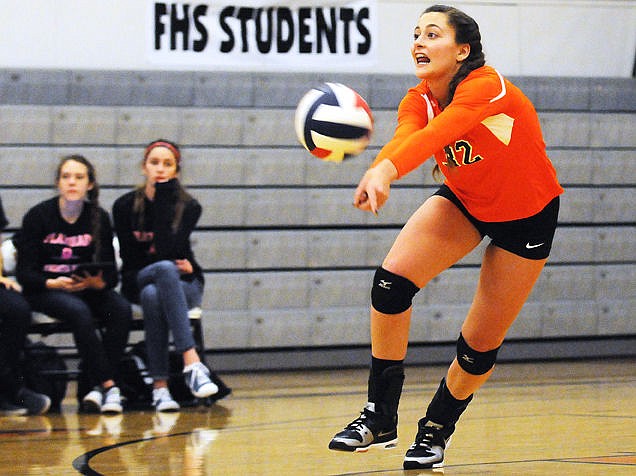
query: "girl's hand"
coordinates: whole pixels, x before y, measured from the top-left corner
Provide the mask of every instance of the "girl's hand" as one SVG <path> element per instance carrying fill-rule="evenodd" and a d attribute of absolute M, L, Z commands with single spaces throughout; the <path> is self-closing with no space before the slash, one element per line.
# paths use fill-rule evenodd
<path fill-rule="evenodd" d="M 46 279 L 46 287 L 49 289 L 55 289 L 67 292 L 77 292 L 85 290 L 87 286 L 82 280 L 77 280 L 71 277 L 63 276 L 59 276 L 56 278 Z"/>
<path fill-rule="evenodd" d="M 397 178 L 398 174 L 397 170 L 392 162 L 388 159 L 384 159 L 365 173 L 356 189 L 354 196 L 354 206 L 364 211 L 372 211 L 375 215 L 389 198 L 391 182 Z"/>
<path fill-rule="evenodd" d="M 76 274 L 72 275 L 73 280 L 78 284 L 82 284 L 85 286 L 84 289 L 90 289 L 101 290 L 106 287 L 106 283 L 103 278 L 103 272 L 99 271 L 98 273 L 94 274 L 90 274 L 85 272 L 81 275 Z"/>
<path fill-rule="evenodd" d="M 6 289 L 21 292 L 22 288 L 21 287 L 17 282 L 10 278 L 2 276 L 0 276 L 0 286 L 4 286 Z"/>
<path fill-rule="evenodd" d="M 193 267 L 189 260 L 185 259 L 178 259 L 174 261 L 178 269 L 181 274 L 191 274 L 193 271 Z"/>

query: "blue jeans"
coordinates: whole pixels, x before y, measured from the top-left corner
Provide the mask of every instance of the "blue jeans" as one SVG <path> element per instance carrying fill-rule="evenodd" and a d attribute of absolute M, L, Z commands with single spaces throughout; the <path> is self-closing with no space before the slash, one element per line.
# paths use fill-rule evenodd
<path fill-rule="evenodd" d="M 75 343 L 82 361 L 83 369 L 87 372 L 90 385 L 94 386 L 112 379 L 117 381 L 120 365 L 128 340 L 132 319 L 132 309 L 130 304 L 122 295 L 111 289 L 98 290 L 90 290 L 74 293 L 57 290 L 46 290 L 41 292 L 24 294 L 34 311 L 41 312 L 60 321 L 68 322 L 71 326 Z M 100 335 L 98 328 L 103 330 Z"/>
<path fill-rule="evenodd" d="M 164 259 L 147 266 L 138 273 L 137 280 L 140 291 L 140 303 L 143 310 L 148 371 L 153 380 L 164 380 L 169 378 L 169 335 L 171 331 L 177 353 L 182 353 L 196 346 L 190 326 L 188 312 L 190 308 L 201 305 L 203 290 L 203 284 L 196 279 L 190 282 L 181 280 L 179 270 L 173 262 Z"/>

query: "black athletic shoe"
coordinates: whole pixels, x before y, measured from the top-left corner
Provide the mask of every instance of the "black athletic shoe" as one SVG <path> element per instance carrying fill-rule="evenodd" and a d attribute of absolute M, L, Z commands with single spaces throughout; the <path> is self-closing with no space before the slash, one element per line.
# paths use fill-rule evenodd
<path fill-rule="evenodd" d="M 414 469 L 422 469 L 437 468 L 443 466 L 444 455 L 444 451 L 450 442 L 451 436 L 455 428 L 453 424 L 445 426 L 434 423 L 426 418 L 421 418 L 418 423 L 418 431 L 414 442 L 407 451 L 404 460 L 403 467 L 405 470 Z"/>
<path fill-rule="evenodd" d="M 4 395 L 0 395 L 0 416 L 22 416 L 27 415 L 28 411 L 25 407 L 19 405 L 12 401 Z"/>
<path fill-rule="evenodd" d="M 375 403 L 368 402 L 359 417 L 346 426 L 344 430 L 336 434 L 329 444 L 329 449 L 336 450 L 354 452 L 352 451 L 362 452 L 367 451 L 371 447 L 382 447 L 386 449 L 392 448 L 397 445 L 397 426 L 394 418 L 380 414 L 375 412 Z"/>
<path fill-rule="evenodd" d="M 47 395 L 36 392 L 26 387 L 22 387 L 17 394 L 18 404 L 27 409 L 29 415 L 41 415 L 46 413 L 49 409 L 51 405 L 51 400 Z"/>

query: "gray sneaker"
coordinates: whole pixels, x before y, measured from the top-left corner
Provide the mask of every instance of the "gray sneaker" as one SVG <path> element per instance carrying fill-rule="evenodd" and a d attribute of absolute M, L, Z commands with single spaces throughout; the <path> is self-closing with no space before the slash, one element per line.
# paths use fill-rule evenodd
<path fill-rule="evenodd" d="M 191 366 L 191 370 L 183 372 L 186 383 L 193 395 L 198 398 L 204 398 L 216 394 L 219 390 L 218 386 L 211 381 L 207 367 L 200 362 L 197 362 Z"/>
<path fill-rule="evenodd" d="M 157 412 L 174 412 L 179 411 L 180 407 L 179 403 L 174 400 L 170 393 L 168 388 L 163 387 L 159 388 L 153 389 L 153 405 Z"/>
<path fill-rule="evenodd" d="M 103 401 L 100 409 L 101 413 L 110 414 L 122 413 L 123 409 L 120 391 L 118 387 L 114 386 L 108 389 L 103 391 Z"/>
<path fill-rule="evenodd" d="M 103 399 L 103 394 L 100 386 L 95 387 L 83 397 L 82 402 L 82 411 L 90 413 L 97 413 L 101 412 L 101 410 Z"/>

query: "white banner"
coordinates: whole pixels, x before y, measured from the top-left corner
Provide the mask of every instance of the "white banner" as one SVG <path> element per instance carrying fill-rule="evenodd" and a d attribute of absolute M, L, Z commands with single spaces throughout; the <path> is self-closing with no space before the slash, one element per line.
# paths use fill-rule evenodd
<path fill-rule="evenodd" d="M 199 2 L 143 0 L 0 0 L 3 28 L 0 34 L 0 68 L 133 70 L 287 72 L 341 72 L 351 74 L 414 74 L 413 63 L 410 53 L 414 28 L 423 9 L 431 3 L 418 0 L 283 0 L 275 4 L 257 0 L 203 0 Z M 452 3 L 472 16 L 479 24 L 487 62 L 507 76 L 525 76 L 632 77 L 636 39 L 636 0 L 458 0 Z"/>
<path fill-rule="evenodd" d="M 311 71 L 345 65 L 353 71 L 356 65 L 368 67 L 377 61 L 377 6 L 375 0 L 342 1 L 298 0 L 279 0 L 274 6 L 270 0 L 216 0 L 201 3 L 193 2 L 160 2 L 152 0 L 148 2 L 147 21 L 147 52 L 149 62 L 158 65 L 222 66 L 263 67 L 280 66 Z"/>

